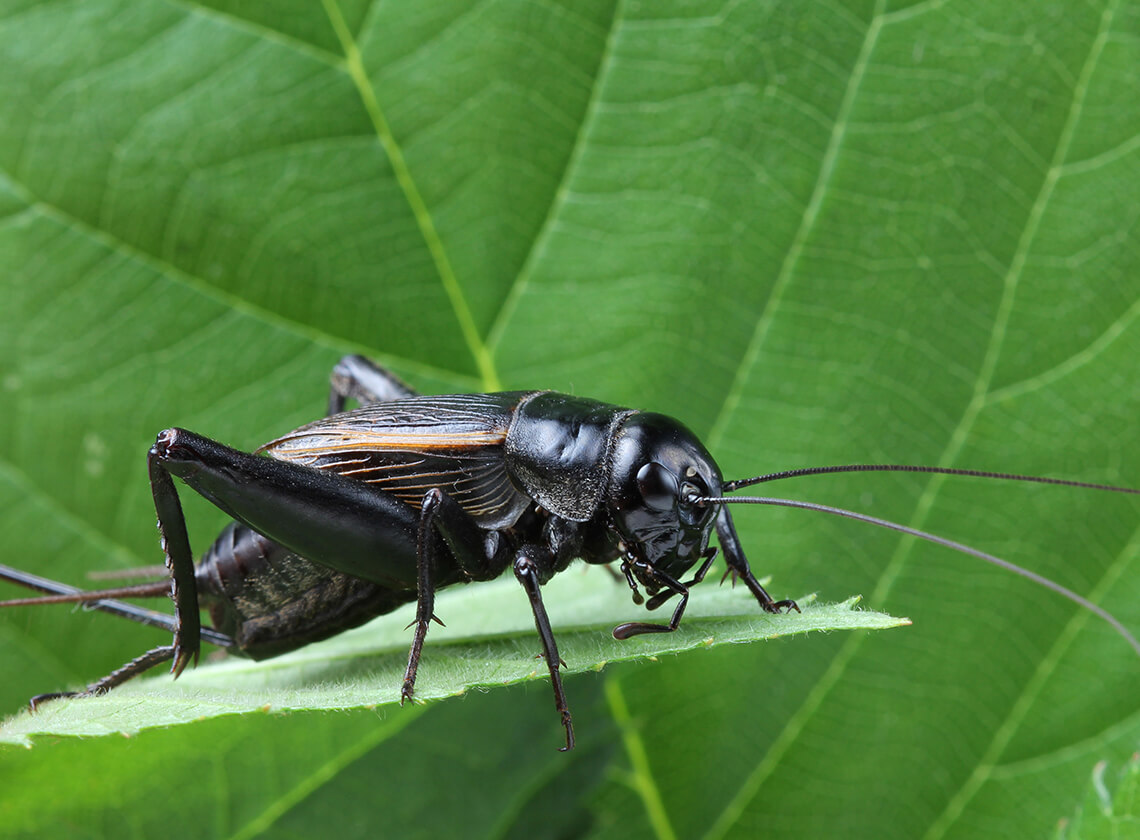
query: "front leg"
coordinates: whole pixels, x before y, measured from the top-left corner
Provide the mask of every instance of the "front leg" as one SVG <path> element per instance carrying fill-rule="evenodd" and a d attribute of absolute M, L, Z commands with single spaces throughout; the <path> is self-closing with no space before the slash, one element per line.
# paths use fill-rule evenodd
<path fill-rule="evenodd" d="M 727 505 L 722 505 L 716 521 L 716 530 L 725 558 L 729 573 L 740 577 L 755 596 L 763 610 L 770 613 L 779 613 L 781 609 L 801 611 L 795 601 L 791 600 L 774 601 L 752 573 L 736 532 Z"/>
<path fill-rule="evenodd" d="M 705 551 L 703 563 L 690 581 L 682 583 L 671 576 L 644 561 L 636 561 L 631 564 L 622 564 L 628 575 L 632 573 L 645 582 L 665 589 L 650 598 L 646 605 L 649 610 L 655 610 L 674 595 L 680 594 L 681 598 L 668 625 L 643 622 L 630 622 L 615 627 L 612 632 L 615 639 L 624 640 L 636 635 L 652 633 L 674 632 L 678 628 L 688 602 L 690 587 L 703 581 L 716 555 L 716 548 Z"/>

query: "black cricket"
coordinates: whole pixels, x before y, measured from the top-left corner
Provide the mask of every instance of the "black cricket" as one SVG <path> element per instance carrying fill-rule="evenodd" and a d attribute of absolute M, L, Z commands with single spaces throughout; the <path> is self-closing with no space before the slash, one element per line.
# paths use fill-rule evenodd
<path fill-rule="evenodd" d="M 629 622 L 613 629 L 616 639 L 677 630 L 693 586 L 705 578 L 718 551 L 708 543 L 715 529 L 731 577 L 742 580 L 766 613 L 799 609 L 793 600 L 774 600 L 753 575 L 726 505 L 731 501 L 794 506 L 855 518 L 927 539 L 1014 570 L 1064 595 L 1108 620 L 1140 652 L 1140 645 L 1111 615 L 1067 589 L 978 550 L 871 516 L 815 504 L 762 497 L 725 498 L 722 494 L 763 481 L 824 472 L 902 470 L 1013 479 L 1133 493 L 1137 490 L 1053 479 L 933 467 L 862 465 L 796 470 L 725 483 L 714 460 L 694 434 L 672 418 L 547 391 L 419 397 L 396 377 L 361 356 L 347 356 L 334 368 L 328 414 L 247 454 L 177 427 L 160 433 L 147 458 L 169 580 L 87 592 L 1 565 L 0 578 L 53 595 L 0 602 L 0 606 L 75 602 L 173 631 L 173 642 L 148 651 L 82 691 L 38 695 L 30 706 L 61 697 L 100 694 L 170 659 L 175 677 L 198 655 L 201 639 L 254 659 L 266 659 L 340 633 L 412 601 L 418 606 L 400 701 L 412 698 L 423 645 L 434 614 L 434 593 L 447 585 L 494 579 L 510 568 L 528 596 L 566 737 L 565 750 L 574 747 L 573 726 L 559 671 L 562 662 L 542 599 L 541 586 L 579 557 L 592 565 L 616 562 L 637 603 L 653 611 L 675 596 L 679 598 L 668 623 Z M 174 479 L 178 478 L 234 519 L 222 532 L 195 567 Z M 113 599 L 168 595 L 175 601 L 173 617 Z M 208 610 L 213 627 L 201 627 L 199 605 Z M 343 411 L 350 398 L 361 407 Z"/>

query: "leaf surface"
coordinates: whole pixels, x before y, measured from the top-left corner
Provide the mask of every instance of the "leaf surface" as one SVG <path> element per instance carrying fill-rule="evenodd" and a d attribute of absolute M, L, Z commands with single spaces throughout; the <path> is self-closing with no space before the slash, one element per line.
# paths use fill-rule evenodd
<path fill-rule="evenodd" d="M 930 463 L 1140 485 L 1140 252 L 1140 113 L 1133 105 L 1140 54 L 1140 7 L 1134 2 L 842 4 L 564 2 L 310 3 L 8 2 L 0 6 L 0 524 L 5 563 L 80 585 L 87 570 L 149 566 L 159 559 L 143 456 L 159 430 L 178 425 L 248 450 L 319 415 L 329 371 L 341 353 L 371 354 L 425 393 L 546 387 L 675 415 L 701 436 L 729 478 L 806 465 L 867 462 Z M 734 516 L 757 574 L 771 575 L 776 597 L 816 591 L 824 603 L 863 593 L 868 608 L 913 619 L 914 627 L 885 634 L 822 634 L 611 667 L 567 680 L 580 741 L 573 756 L 559 756 L 548 685 L 536 682 L 415 709 L 215 717 L 130 738 L 54 739 L 0 750 L 0 834 L 225 836 L 399 833 L 403 836 L 775 837 L 926 838 L 1045 836 L 1082 801 L 1096 761 L 1119 765 L 1140 745 L 1140 665 L 1125 643 L 1071 603 L 968 558 L 867 527 L 801 512 L 738 507 Z M 778 492 L 853 508 L 964 541 L 1061 581 L 1140 629 L 1140 509 L 1126 496 L 906 475 L 807 478 Z M 0 614 L 0 703 L 14 715 L 30 695 L 96 679 L 140 651 L 145 629 L 58 607 Z M 205 547 L 224 521 L 207 503 L 186 499 L 193 546 Z M 631 616 L 628 595 L 602 578 L 590 589 L 623 596 L 620 617 L 597 612 L 582 643 Z M 523 600 L 507 580 L 492 612 Z M 706 582 L 692 600 L 728 598 Z"/>

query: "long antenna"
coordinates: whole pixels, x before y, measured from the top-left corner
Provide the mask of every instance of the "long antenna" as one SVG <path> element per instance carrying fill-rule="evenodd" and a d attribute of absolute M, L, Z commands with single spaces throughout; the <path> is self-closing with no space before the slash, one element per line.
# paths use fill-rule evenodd
<path fill-rule="evenodd" d="M 1062 596 L 1092 612 L 1104 620 L 1131 645 L 1135 652 L 1140 656 L 1140 642 L 1108 611 L 1077 593 L 1050 579 L 1003 559 L 955 541 L 897 523 L 849 510 L 816 503 L 769 497 L 700 497 L 694 500 L 699 504 L 719 504 L 742 503 L 790 507 L 821 512 L 844 517 L 890 529 L 964 553 L 1020 575 Z"/>
<path fill-rule="evenodd" d="M 731 492 L 746 487 L 778 480 L 812 475 L 857 472 L 904 472 L 964 476 L 1017 481 L 1066 486 L 1132 494 L 1140 494 L 1140 489 L 1109 485 L 1010 473 L 918 465 L 880 464 L 855 464 L 793 469 L 771 473 L 751 478 L 729 481 L 724 484 L 724 492 Z"/>

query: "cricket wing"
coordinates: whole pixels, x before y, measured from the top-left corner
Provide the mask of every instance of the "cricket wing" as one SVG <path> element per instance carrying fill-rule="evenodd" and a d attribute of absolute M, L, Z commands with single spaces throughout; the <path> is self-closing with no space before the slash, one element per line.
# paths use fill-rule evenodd
<path fill-rule="evenodd" d="M 508 393 L 418 397 L 377 403 L 327 417 L 295 430 L 263 446 L 260 451 L 274 458 L 329 471 L 373 485 L 418 508 L 427 490 L 438 487 L 454 499 L 482 528 L 497 529 L 512 525 L 533 500 L 513 483 L 506 469 L 504 443 L 516 406 L 528 393 Z"/>

